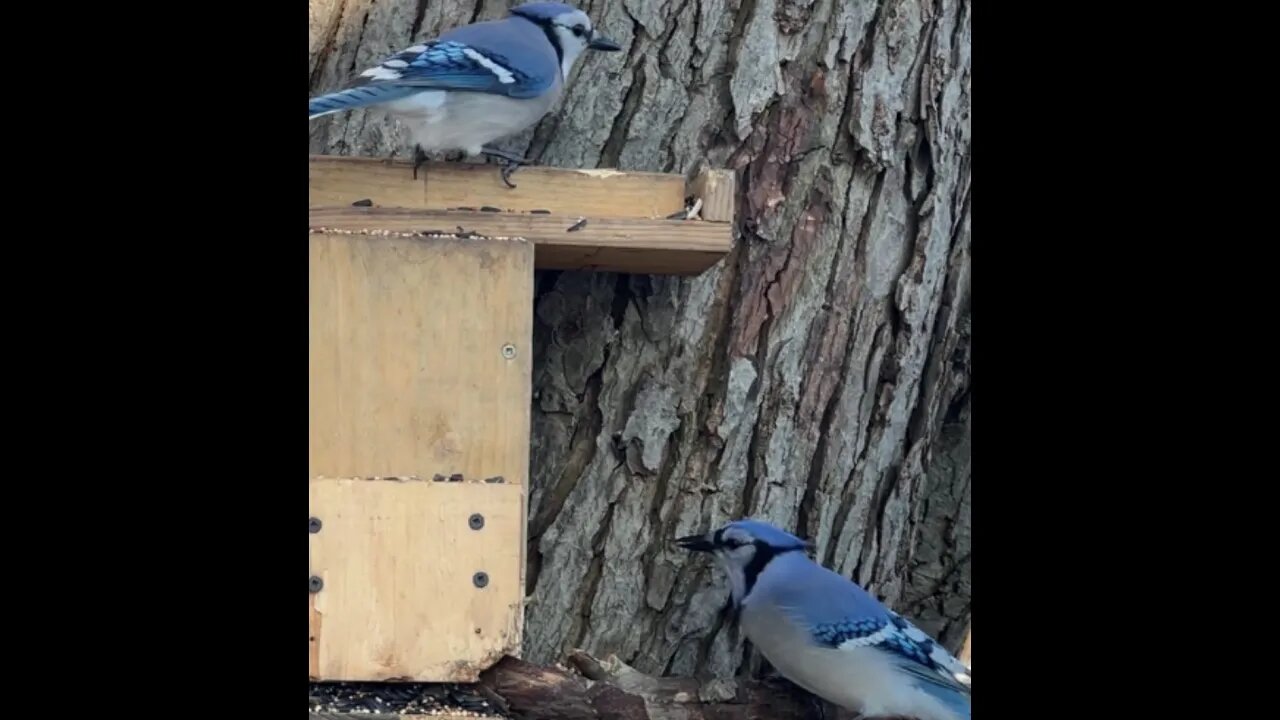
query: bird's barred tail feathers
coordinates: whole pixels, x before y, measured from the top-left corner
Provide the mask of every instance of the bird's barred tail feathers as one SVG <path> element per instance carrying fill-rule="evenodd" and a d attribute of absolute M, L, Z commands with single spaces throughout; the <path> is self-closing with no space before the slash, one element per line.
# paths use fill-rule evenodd
<path fill-rule="evenodd" d="M 309 99 L 309 120 L 329 114 L 387 102 L 405 97 L 421 90 L 420 88 L 378 85 L 360 86 L 330 93 Z"/>

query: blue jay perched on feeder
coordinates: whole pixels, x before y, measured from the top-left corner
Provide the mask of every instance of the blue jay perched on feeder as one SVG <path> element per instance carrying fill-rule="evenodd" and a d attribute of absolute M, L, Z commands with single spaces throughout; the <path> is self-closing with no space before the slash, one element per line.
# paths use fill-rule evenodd
<path fill-rule="evenodd" d="M 481 154 L 507 161 L 501 175 L 508 187 L 510 173 L 526 159 L 486 147 L 489 143 L 524 130 L 543 117 L 560 96 L 574 64 L 584 50 L 619 51 L 620 45 L 596 32 L 586 13 L 562 3 L 534 2 L 516 6 L 501 20 L 480 22 L 453 29 L 432 40 L 413 45 L 362 72 L 351 87 L 309 99 L 309 119 L 361 107 L 378 107 L 407 127 L 415 144 L 414 178 L 428 151 L 460 150 L 472 156 Z"/>
<path fill-rule="evenodd" d="M 922 720 L 970 720 L 970 670 L 914 625 L 882 605 L 858 585 L 808 558 L 810 543 L 762 521 L 747 519 L 732 522 L 710 533 L 679 538 L 676 542 L 685 549 L 712 553 L 728 576 L 732 603 L 746 636 L 784 677 L 817 696 L 866 717 L 901 717 Z"/>

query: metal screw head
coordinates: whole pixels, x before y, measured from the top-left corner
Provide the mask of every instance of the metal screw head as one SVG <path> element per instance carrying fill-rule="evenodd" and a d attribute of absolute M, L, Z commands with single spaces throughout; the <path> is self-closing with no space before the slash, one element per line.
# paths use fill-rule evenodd
<path fill-rule="evenodd" d="M 478 513 L 474 513 L 469 517 L 468 522 L 470 528 L 474 530 L 480 530 L 484 525 L 485 521 L 483 516 Z"/>
<path fill-rule="evenodd" d="M 319 532 L 322 526 L 322 522 L 318 518 L 314 517 L 309 517 L 309 533 L 314 534 Z"/>
<path fill-rule="evenodd" d="M 487 573 L 482 571 L 474 573 L 473 577 L 473 584 L 480 589 L 486 587 L 489 581 Z"/>
<path fill-rule="evenodd" d="M 509 360 L 515 358 L 516 354 L 516 347 L 512 344 L 509 343 L 502 346 L 502 353 L 503 357 Z"/>
<path fill-rule="evenodd" d="M 318 593 L 323 587 L 323 580 L 317 576 L 311 576 L 309 579 L 309 589 L 311 593 Z"/>

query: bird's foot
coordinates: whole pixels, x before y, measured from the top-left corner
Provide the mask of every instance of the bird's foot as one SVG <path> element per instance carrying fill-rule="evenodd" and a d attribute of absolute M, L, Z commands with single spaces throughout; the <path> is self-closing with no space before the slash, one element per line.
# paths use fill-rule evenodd
<path fill-rule="evenodd" d="M 413 177 L 416 181 L 419 167 L 427 162 L 428 158 L 427 155 L 420 145 L 415 145 L 414 154 Z"/>
<path fill-rule="evenodd" d="M 501 171 L 501 177 L 503 181 L 508 187 L 513 189 L 518 186 L 511 183 L 509 178 L 520 166 L 530 164 L 530 161 L 523 157 L 503 151 L 487 148 L 482 148 L 481 153 L 487 157 L 494 158 L 504 161 L 503 167 Z"/>

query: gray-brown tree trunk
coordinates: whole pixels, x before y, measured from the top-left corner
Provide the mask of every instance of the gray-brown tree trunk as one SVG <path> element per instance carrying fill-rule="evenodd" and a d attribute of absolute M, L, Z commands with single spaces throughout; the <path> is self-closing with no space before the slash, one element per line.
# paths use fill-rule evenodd
<path fill-rule="evenodd" d="M 574 648 L 620 657 L 643 673 L 733 673 L 744 664 L 742 640 L 717 617 L 727 591 L 720 573 L 670 545 L 670 538 L 747 515 L 770 519 L 816 540 L 819 560 L 861 583 L 958 652 L 970 622 L 970 0 L 596 0 L 583 7 L 624 52 L 587 54 L 558 109 L 537 127 L 501 145 L 549 165 L 692 173 L 702 162 L 739 171 L 736 248 L 719 266 L 693 279 L 584 273 L 542 273 L 538 280 L 525 659 L 548 664 Z M 311 0 L 310 92 L 331 90 L 383 56 L 456 24 L 503 16 L 507 1 Z M 312 152 L 378 156 L 407 151 L 401 130 L 374 113 L 358 112 L 312 122 Z"/>

